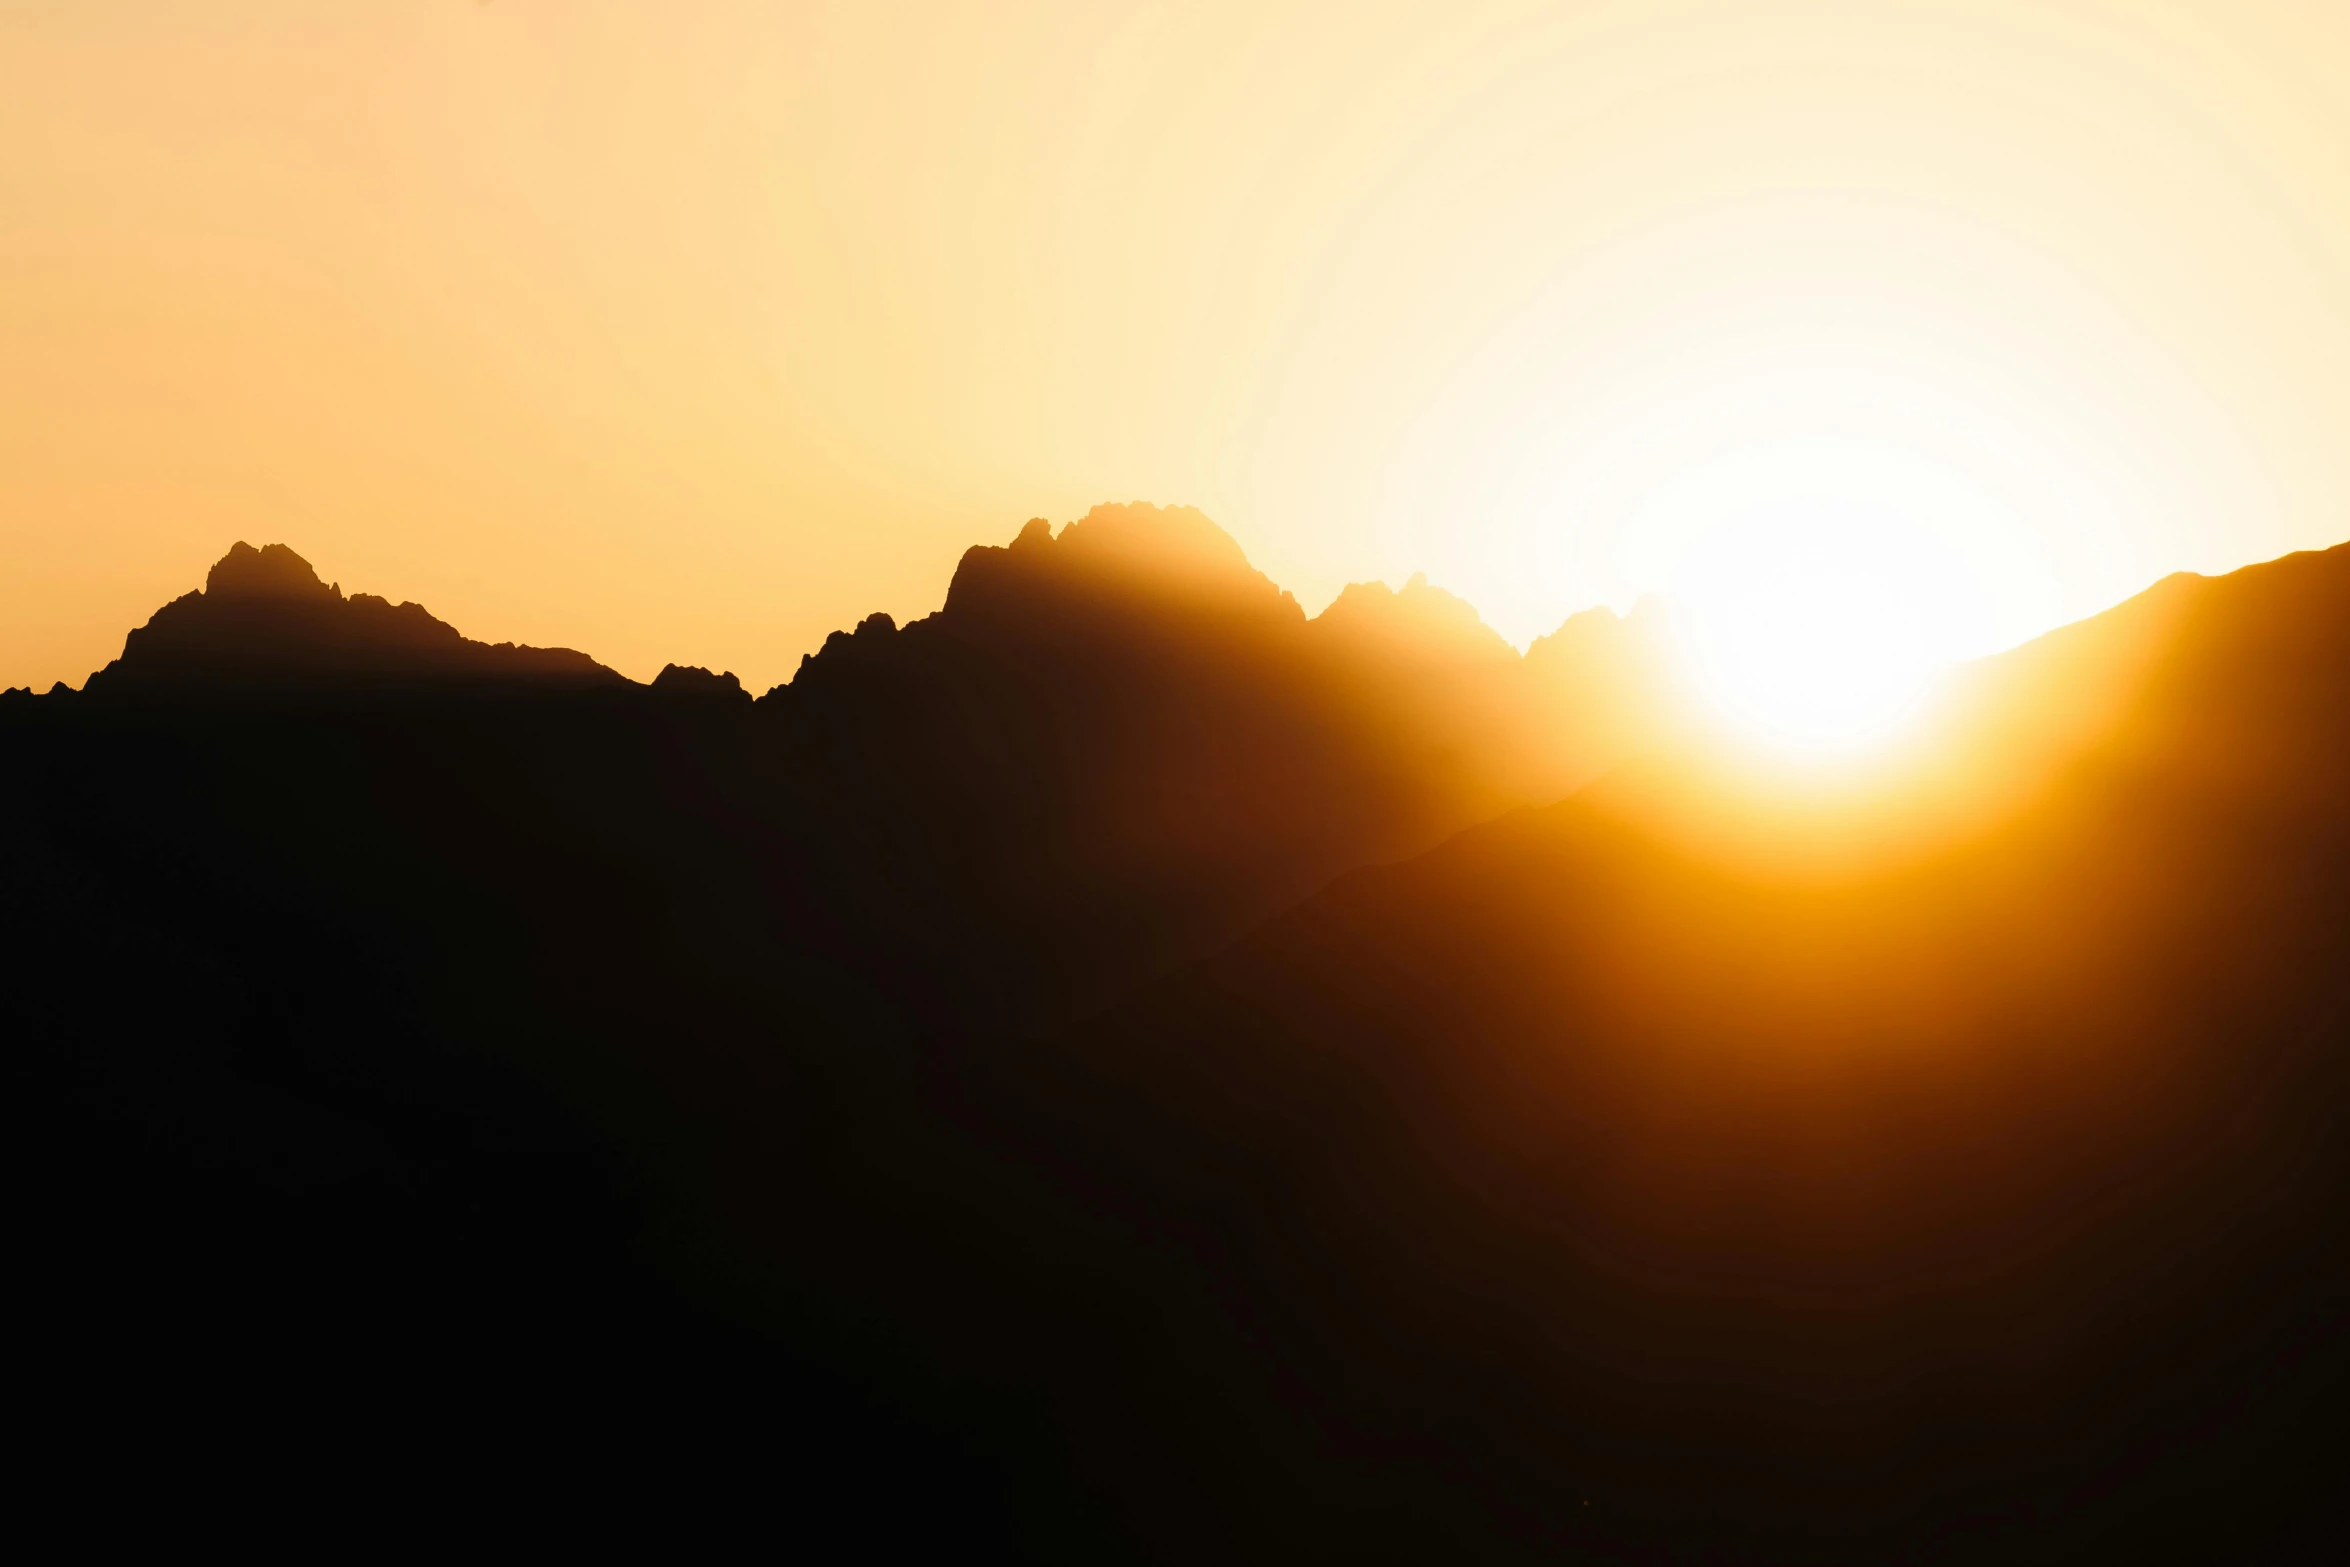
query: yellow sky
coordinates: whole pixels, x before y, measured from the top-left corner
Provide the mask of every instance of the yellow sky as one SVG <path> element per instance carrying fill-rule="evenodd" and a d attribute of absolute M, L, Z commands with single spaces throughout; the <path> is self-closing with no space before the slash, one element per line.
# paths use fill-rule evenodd
<path fill-rule="evenodd" d="M 2216 570 L 2350 532 L 2350 10 L 2325 4 L 1869 4 L 977 5 L 250 0 L 0 0 L 0 684 L 78 682 L 235 539 L 287 542 L 345 585 L 421 601 L 474 636 L 578 646 L 641 678 L 674 658 L 773 683 L 831 628 L 936 607 L 960 547 L 1117 498 L 1198 504 L 1313 608 L 1350 580 L 1425 570 L 1521 644 L 1587 603 L 1750 577 L 1782 516 L 1830 517 L 1812 541 L 1904 529 L 1906 567 L 1976 582 L 1949 635 L 1963 652 L 2097 609 L 2175 567 Z"/>

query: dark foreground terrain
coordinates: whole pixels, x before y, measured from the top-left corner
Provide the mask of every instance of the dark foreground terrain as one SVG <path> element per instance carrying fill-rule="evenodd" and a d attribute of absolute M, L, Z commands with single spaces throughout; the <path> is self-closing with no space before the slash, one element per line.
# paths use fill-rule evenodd
<path fill-rule="evenodd" d="M 275 1533 L 331 1548 L 389 1537 L 746 1539 L 799 1554 L 1175 1560 L 2326 1560 L 2350 1460 L 2350 551 L 2185 579 L 1972 671 L 1951 698 L 1946 751 L 1869 793 L 1735 776 L 1685 743 L 1654 674 L 1653 618 L 1579 617 L 1522 659 L 1436 589 L 1357 588 L 1311 621 L 1198 514 L 1130 507 L 968 555 L 940 615 L 844 633 L 765 698 L 693 669 L 638 687 L 576 653 L 470 643 L 420 610 L 324 587 L 290 551 L 238 549 L 81 690 L 0 699 L 0 954 L 24 1488 L 87 1530 Z"/>

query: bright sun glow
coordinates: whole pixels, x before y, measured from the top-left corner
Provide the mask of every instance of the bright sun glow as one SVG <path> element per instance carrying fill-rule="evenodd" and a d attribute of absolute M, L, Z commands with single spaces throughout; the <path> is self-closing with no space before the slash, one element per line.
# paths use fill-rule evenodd
<path fill-rule="evenodd" d="M 1942 670 L 1957 660 L 1990 651 L 2002 642 L 2002 606 L 2032 566 L 2016 545 L 2014 525 L 1988 496 L 1914 454 L 1825 442 L 1750 448 L 1683 480 L 1652 501 L 1650 524 L 1669 544 L 1668 588 L 1682 609 L 1684 644 L 1694 682 L 1727 721 L 1750 739 L 1784 750 L 1830 754 L 1863 748 L 1890 737 L 1915 715 Z"/>

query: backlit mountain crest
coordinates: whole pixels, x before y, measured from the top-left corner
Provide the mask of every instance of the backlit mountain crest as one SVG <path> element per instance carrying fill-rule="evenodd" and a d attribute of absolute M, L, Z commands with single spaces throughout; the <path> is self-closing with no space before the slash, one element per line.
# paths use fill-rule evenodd
<path fill-rule="evenodd" d="M 89 679 L 88 692 L 112 696 L 167 690 L 300 689 L 357 681 L 375 684 L 449 680 L 554 682 L 579 686 L 616 684 L 623 678 L 577 651 L 474 642 L 415 603 L 395 604 L 372 594 L 343 595 L 338 584 L 322 582 L 308 562 L 281 543 L 255 549 L 241 540 L 209 571 L 205 588 L 170 602 L 127 637 L 123 654 Z"/>

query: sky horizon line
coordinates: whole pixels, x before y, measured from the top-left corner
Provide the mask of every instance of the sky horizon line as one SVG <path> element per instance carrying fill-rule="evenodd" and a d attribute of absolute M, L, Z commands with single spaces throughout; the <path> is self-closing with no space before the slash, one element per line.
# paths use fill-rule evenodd
<path fill-rule="evenodd" d="M 1199 514 L 1234 542 L 1247 564 L 1280 591 L 1296 600 L 1306 621 L 1320 620 L 1347 591 L 1372 584 L 1402 594 L 1417 580 L 1471 609 L 1482 628 L 1490 631 L 1522 659 L 1536 642 L 1555 634 L 1576 616 L 1604 609 L 1622 620 L 1643 603 L 1654 603 L 1670 613 L 1676 596 L 1664 590 L 1643 594 L 1630 605 L 1588 604 L 1567 611 L 1551 629 L 1519 642 L 1492 625 L 1472 599 L 1417 571 L 1400 583 L 1374 577 L 1344 584 L 1316 605 L 1258 566 L 1239 539 L 1199 507 L 1132 500 L 1096 503 L 1085 515 L 1107 508 L 1148 507 L 1163 511 L 1186 510 Z M 425 600 L 409 598 L 358 582 L 346 587 L 338 575 L 324 569 L 299 547 L 285 540 L 271 539 L 257 545 L 244 538 L 233 540 L 211 563 L 216 564 L 239 546 L 259 550 L 275 546 L 289 550 L 317 575 L 319 582 L 336 588 L 346 597 L 368 594 L 396 605 L 414 604 L 448 624 L 470 640 L 485 643 L 507 642 L 583 653 L 639 685 L 648 685 L 664 668 L 672 666 L 740 674 L 680 658 L 667 658 L 639 673 L 606 658 L 594 648 L 571 642 L 532 643 L 462 624 Z M 2173 576 L 2218 577 L 2297 554 L 2326 550 L 2350 543 L 2350 537 L 2336 543 L 2301 546 L 2213 573 L 2183 568 L 2159 576 L 2104 605 L 1966 659 L 1950 661 L 1955 665 L 1997 656 L 2124 605 Z M 844 615 L 839 624 L 814 641 L 779 679 L 741 676 L 744 689 L 755 694 L 791 684 L 803 659 L 821 650 L 827 637 L 851 631 L 872 613 L 886 614 L 901 627 L 945 610 L 947 593 L 943 585 L 934 606 L 911 615 L 875 609 Z M 120 638 L 145 625 L 156 611 L 185 594 L 200 591 L 204 585 L 201 571 L 190 586 L 171 594 L 122 627 L 113 652 L 76 678 L 57 676 L 47 680 L 0 678 L 0 689 L 45 692 L 60 684 L 76 692 L 121 651 Z M 957 567 L 968 550 L 1005 547 L 1033 520 L 1046 520 L 1056 539 L 1074 523 L 1086 520 L 1083 515 L 1055 522 L 1048 518 L 1027 518 L 998 544 L 976 539 L 954 554 Z"/>

